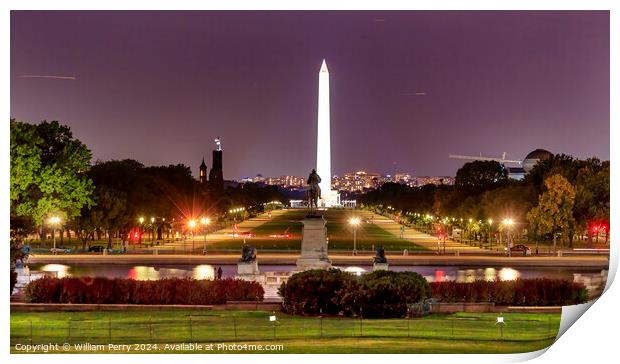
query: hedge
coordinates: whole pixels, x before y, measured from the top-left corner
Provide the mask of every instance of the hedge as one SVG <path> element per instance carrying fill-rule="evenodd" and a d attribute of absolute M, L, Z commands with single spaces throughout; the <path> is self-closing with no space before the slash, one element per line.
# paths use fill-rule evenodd
<path fill-rule="evenodd" d="M 325 270 L 317 269 L 315 270 L 309 270 L 293 274 L 279 289 L 279 293 L 283 300 L 283 307 L 286 312 L 306 314 L 337 314 L 342 310 L 340 300 L 341 296 L 340 291 L 347 286 L 353 284 L 355 280 L 352 274 L 336 269 Z"/>
<path fill-rule="evenodd" d="M 379 318 L 402 317 L 406 316 L 411 304 L 422 302 L 426 299 L 431 297 L 431 290 L 429 284 L 420 274 L 413 272 L 376 271 L 360 277 L 356 284 L 350 285 L 340 292 L 343 296 L 341 302 L 345 313 L 365 317 Z"/>
<path fill-rule="evenodd" d="M 561 279 L 536 278 L 538 279 L 519 279 L 512 281 L 488 281 L 480 280 L 469 283 L 462 283 L 451 281 L 430 283 L 433 297 L 441 302 L 492 302 L 498 305 L 529 306 L 555 306 L 579 304 L 587 302 L 588 298 L 587 290 L 583 284 Z"/>
<path fill-rule="evenodd" d="M 189 278 L 170 278 L 158 280 L 146 281 L 119 278 L 115 279 L 99 278 L 43 278 L 30 282 L 25 288 L 25 302 L 40 303 L 76 303 L 99 304 L 165 304 L 198 305 L 222 304 L 228 301 L 263 301 L 264 291 L 259 283 L 236 279 L 210 280 L 196 280 Z"/>
<path fill-rule="evenodd" d="M 311 270 L 294 274 L 280 288 L 279 292 L 283 299 L 283 307 L 286 312 L 297 314 L 326 314 L 360 315 L 364 317 L 404 317 L 407 313 L 408 305 L 420 302 L 429 297 L 431 292 L 428 284 L 422 276 L 414 272 L 404 272 L 378 271 L 357 277 L 337 269 L 328 270 Z"/>

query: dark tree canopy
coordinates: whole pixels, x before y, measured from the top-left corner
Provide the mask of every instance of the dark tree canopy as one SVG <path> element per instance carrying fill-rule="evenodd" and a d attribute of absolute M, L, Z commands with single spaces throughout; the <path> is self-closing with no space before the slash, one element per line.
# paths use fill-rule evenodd
<path fill-rule="evenodd" d="M 458 188 L 465 188 L 479 190 L 487 189 L 494 186 L 499 186 L 507 181 L 507 171 L 499 162 L 493 161 L 473 161 L 464 164 L 456 173 L 455 184 Z"/>

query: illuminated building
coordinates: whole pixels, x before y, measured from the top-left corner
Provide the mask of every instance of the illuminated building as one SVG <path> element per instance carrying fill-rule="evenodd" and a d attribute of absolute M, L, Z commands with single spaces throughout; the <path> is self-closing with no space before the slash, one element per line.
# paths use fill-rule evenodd
<path fill-rule="evenodd" d="M 326 207 L 339 205 L 339 196 L 338 191 L 332 190 L 331 185 L 332 174 L 331 169 L 330 108 L 329 81 L 329 74 L 326 62 L 324 59 L 319 72 L 319 85 L 317 125 L 317 149 L 316 172 L 321 178 L 321 183 L 319 184 L 321 191 L 321 198 L 320 205 Z"/>

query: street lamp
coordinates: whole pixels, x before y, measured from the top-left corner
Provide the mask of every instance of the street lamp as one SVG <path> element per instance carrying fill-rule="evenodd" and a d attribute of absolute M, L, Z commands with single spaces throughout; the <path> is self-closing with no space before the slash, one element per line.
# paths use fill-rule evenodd
<path fill-rule="evenodd" d="M 493 220 L 492 219 L 488 219 L 489 229 L 488 235 L 489 243 L 489 249 L 491 249 L 492 251 L 493 246 L 492 229 Z"/>
<path fill-rule="evenodd" d="M 189 254 L 193 254 L 193 253 L 195 246 L 194 232 L 193 230 L 196 225 L 196 221 L 194 220 L 190 220 L 188 224 L 190 228 L 190 231 L 192 235 L 192 252 Z"/>
<path fill-rule="evenodd" d="M 155 229 L 154 222 L 155 224 L 155 217 L 152 217 L 151 219 L 151 223 L 152 237 L 151 241 L 152 245 L 154 243 Z"/>
<path fill-rule="evenodd" d="M 139 219 L 140 227 L 139 244 L 141 248 L 142 237 L 143 229 L 144 217 L 140 217 Z"/>
<path fill-rule="evenodd" d="M 53 254 L 56 254 L 56 236 L 55 232 L 57 224 L 59 224 L 61 220 L 60 221 L 60 217 L 56 216 L 52 216 L 53 217 L 50 217 L 49 222 L 52 226 L 53 228 Z"/>
<path fill-rule="evenodd" d="M 203 255 L 206 254 L 206 226 L 210 223 L 210 219 L 205 217 L 201 218 L 201 223 L 203 226 L 204 240 L 203 251 Z"/>
<path fill-rule="evenodd" d="M 356 244 L 356 233 L 357 227 L 360 223 L 360 219 L 356 217 L 354 217 L 350 219 L 350 223 L 353 227 L 353 254 L 354 256 L 357 255 Z"/>
<path fill-rule="evenodd" d="M 505 218 L 503 221 L 503 223 L 506 227 L 507 225 L 507 240 L 506 244 L 507 246 L 508 256 L 511 257 L 511 253 L 512 241 L 510 231 L 511 227 L 513 224 L 514 223 L 512 219 L 510 218 Z"/>

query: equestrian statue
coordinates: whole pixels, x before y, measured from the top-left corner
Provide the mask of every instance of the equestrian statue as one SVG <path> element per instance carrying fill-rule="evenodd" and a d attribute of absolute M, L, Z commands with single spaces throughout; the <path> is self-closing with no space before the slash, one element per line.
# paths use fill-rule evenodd
<path fill-rule="evenodd" d="M 315 169 L 312 169 L 307 181 L 308 186 L 306 191 L 306 195 L 308 203 L 308 207 L 310 208 L 310 215 L 314 215 L 316 210 L 318 207 L 318 202 L 321 197 L 321 190 L 319 184 L 321 180 L 320 176 L 317 174 Z"/>

